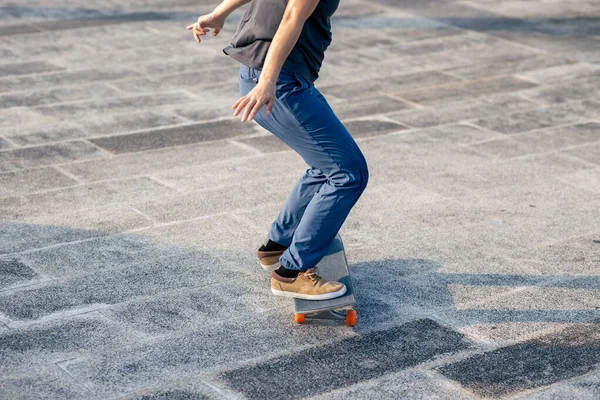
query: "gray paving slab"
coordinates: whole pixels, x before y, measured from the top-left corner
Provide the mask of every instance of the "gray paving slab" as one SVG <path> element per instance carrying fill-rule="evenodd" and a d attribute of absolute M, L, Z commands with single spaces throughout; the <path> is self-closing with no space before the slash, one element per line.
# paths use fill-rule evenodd
<path fill-rule="evenodd" d="M 53 167 L 42 167 L 40 168 L 29 169 L 0 173 L 0 196 L 4 197 L 23 194 L 50 189 L 68 186 L 76 184 L 78 182 Z"/>
<path fill-rule="evenodd" d="M 59 71 L 64 69 L 45 61 L 40 61 L 38 62 L 30 62 L 10 64 L 4 64 L 0 65 L 0 73 L 2 76 L 17 75 L 23 75 L 39 73 Z"/>
<path fill-rule="evenodd" d="M 112 71 L 108 71 L 97 69 L 86 69 L 77 71 L 62 71 L 54 73 L 48 73 L 32 75 L 21 75 L 14 77 L 0 80 L 0 92 L 23 91 L 32 90 L 47 89 L 52 87 L 71 86 L 98 81 L 108 81 L 130 79 L 139 75 L 137 72 L 124 69 Z"/>
<path fill-rule="evenodd" d="M 124 205 L 112 205 L 102 207 L 59 213 L 54 215 L 26 217 L 19 223 L 0 223 L 0 236 L 2 240 L 0 246 L 0 253 L 16 253 L 49 246 L 108 235 L 132 229 L 140 228 L 152 225 L 152 221 L 134 210 Z"/>
<path fill-rule="evenodd" d="M 475 356 L 440 368 L 443 374 L 459 382 L 468 389 L 481 396 L 492 397 L 505 396 L 523 390 L 547 385 L 562 380 L 585 374 L 595 368 L 600 354 L 597 348 L 598 344 L 594 339 L 598 329 L 598 323 L 569 328 L 518 344 Z M 506 362 L 511 368 L 503 367 Z"/>
<path fill-rule="evenodd" d="M 0 172 L 4 172 L 47 165 L 59 164 L 63 164 L 74 161 L 106 157 L 107 153 L 90 143 L 83 141 L 71 141 L 53 145 L 37 146 L 22 148 L 8 149 L 1 152 L 2 158 L 0 161 Z"/>
<path fill-rule="evenodd" d="M 216 122 L 210 122 L 157 129 L 148 131 L 128 134 L 111 136 L 95 139 L 90 139 L 90 142 L 113 153 L 118 154 L 191 144 L 210 140 L 223 139 L 255 133 L 252 125 L 244 124 L 239 121 L 229 120 L 223 120 Z"/>
<path fill-rule="evenodd" d="M 10 140 L 22 146 L 36 145 L 62 141 L 122 133 L 185 123 L 188 120 L 165 110 L 160 112 L 150 111 L 135 112 L 126 114 L 118 114 L 98 115 L 87 118 L 83 116 L 77 119 L 73 118 L 63 124 L 56 124 L 46 129 L 38 123 L 29 123 L 11 127 L 7 136 Z"/>
<path fill-rule="evenodd" d="M 14 145 L 10 142 L 3 138 L 0 138 L 0 150 L 14 147 Z"/>
<path fill-rule="evenodd" d="M 64 360 L 82 358 L 95 354 L 105 352 L 112 347 L 126 347 L 141 341 L 135 336 L 95 311 L 85 314 L 11 330 L 2 333 L 2 340 L 0 344 L 0 351 L 3 356 L 0 362 L 0 369 L 3 375 L 3 379 L 13 376 L 19 377 L 32 372 L 47 369 L 50 365 Z"/>
<path fill-rule="evenodd" d="M 413 127 L 429 127 L 454 122 L 469 120 L 486 116 L 493 116 L 520 111 L 524 109 L 537 107 L 537 104 L 517 96 L 503 94 L 501 95 L 487 97 L 476 101 L 470 100 L 466 100 L 414 110 L 401 111 L 397 113 L 390 113 L 388 117 Z"/>
<path fill-rule="evenodd" d="M 369 380 L 363 383 L 359 383 L 319 395 L 310 397 L 311 400 L 359 398 L 385 399 L 394 398 L 399 398 L 415 400 L 418 399 L 433 399 L 437 400 L 448 399 L 469 399 L 474 398 L 465 391 L 458 388 L 447 380 L 439 378 L 439 375 L 435 375 L 428 371 L 412 368 L 396 373 L 386 374 L 382 378 Z"/>
<path fill-rule="evenodd" d="M 595 341 L 598 313 L 598 254 L 600 173 L 598 127 L 598 5 L 592 0 L 533 1 L 455 0 L 348 0 L 341 3 L 332 20 L 333 39 L 315 84 L 356 139 L 369 165 L 370 183 L 341 228 L 356 288 L 358 323 L 353 329 L 332 322 L 294 324 L 292 302 L 271 295 L 268 276 L 258 265 L 256 254 L 290 189 L 309 166 L 293 151 L 259 125 L 235 122 L 230 107 L 239 97 L 239 63 L 223 54 L 248 4 L 231 15 L 220 34 L 195 43 L 185 26 L 216 6 L 207 1 L 153 0 L 102 1 L 24 0 L 0 8 L 0 105 L 0 152 L 0 385 L 10 398 L 155 399 L 202 398 L 338 398 L 473 399 L 485 395 L 527 399 L 597 399 L 599 391 Z M 283 382 L 273 370 L 292 371 Z"/>
<path fill-rule="evenodd" d="M 353 383 L 378 377 L 390 372 L 395 372 L 444 353 L 452 353 L 469 347 L 469 343 L 456 333 L 445 328 L 430 320 L 420 320 L 387 330 L 372 332 L 319 347 L 305 350 L 289 356 L 272 359 L 262 363 L 225 372 L 221 378 L 230 387 L 242 393 L 247 398 L 262 398 L 266 396 L 276 398 L 300 398 L 330 391 Z M 282 381 L 272 374 L 273 369 L 287 372 L 298 379 Z M 306 379 L 310 379 L 311 385 L 305 384 Z"/>
<path fill-rule="evenodd" d="M 109 396 L 159 385 L 166 386 L 171 380 L 184 378 L 190 380 L 200 378 L 214 386 L 208 375 L 211 371 L 234 366 L 257 359 L 275 356 L 303 350 L 314 345 L 326 343 L 356 334 L 342 327 L 324 326 L 314 328 L 304 327 L 297 329 L 291 322 L 291 314 L 276 311 L 257 315 L 241 315 L 235 320 L 219 320 L 183 334 L 168 336 L 141 346 L 120 349 L 120 352 L 108 353 L 100 357 L 76 360 L 65 367 L 68 372 L 92 391 L 105 398 Z M 244 330 L 237 329 L 238 324 L 243 324 Z"/>
<path fill-rule="evenodd" d="M 56 399 L 93 398 L 92 393 L 75 381 L 56 365 L 52 365 L 45 369 L 35 373 L 24 373 L 23 375 L 10 377 L 2 380 L 3 392 L 3 397 L 7 399 L 23 400 L 40 397 Z"/>
<path fill-rule="evenodd" d="M 598 111 L 594 111 L 600 103 L 593 101 L 573 101 L 571 102 L 561 103 L 546 107 L 542 107 L 528 111 L 522 112 L 474 121 L 473 123 L 484 128 L 507 134 L 524 132 L 535 129 L 539 129 L 581 121 L 585 121 L 596 117 Z"/>
<path fill-rule="evenodd" d="M 30 194 L 22 196 L 8 197 L 0 199 L 0 210 L 5 221 L 14 221 L 29 217 L 51 215 L 63 212 L 66 201 L 71 210 L 76 210 L 104 206 L 110 203 L 123 203 L 134 198 L 138 201 L 151 198 L 155 195 L 159 197 L 173 192 L 173 190 L 149 178 L 142 177 L 119 181 L 110 181 L 86 185 L 80 185 L 39 193 Z"/>
<path fill-rule="evenodd" d="M 21 107 L 30 107 L 84 100 L 113 97 L 119 94 L 119 91 L 111 87 L 101 84 L 91 84 L 74 87 L 67 87 L 51 89 L 30 91 L 28 92 L 16 92 L 0 94 L 0 108 Z"/>
<path fill-rule="evenodd" d="M 393 94 L 405 100 L 425 105 L 430 104 L 441 103 L 449 101 L 454 101 L 487 95 L 491 93 L 502 93 L 513 92 L 537 86 L 536 84 L 512 77 L 499 77 L 488 79 L 455 83 L 451 83 L 431 88 L 418 89 L 406 91 L 399 91 Z"/>
<path fill-rule="evenodd" d="M 214 141 L 183 146 L 171 147 L 141 152 L 121 154 L 114 157 L 87 162 L 73 163 L 61 166 L 63 170 L 84 181 L 92 181 L 152 174 L 158 175 L 164 171 L 173 169 L 205 164 L 222 160 L 248 156 L 254 154 L 251 150 L 237 146 L 227 141 Z"/>
<path fill-rule="evenodd" d="M 600 147 L 600 143 L 595 142 L 589 144 L 583 145 L 576 148 L 564 151 L 565 154 L 576 157 L 585 161 L 596 165 L 600 164 L 600 159 L 599 155 Z"/>

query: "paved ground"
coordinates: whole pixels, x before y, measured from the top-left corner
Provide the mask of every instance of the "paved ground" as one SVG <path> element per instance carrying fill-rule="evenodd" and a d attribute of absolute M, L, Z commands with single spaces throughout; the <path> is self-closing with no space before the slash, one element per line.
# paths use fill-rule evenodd
<path fill-rule="evenodd" d="M 334 39 L 317 84 L 359 143 L 370 165 L 370 184 L 341 230 L 356 283 L 359 322 L 356 327 L 293 323 L 291 302 L 270 296 L 267 276 L 257 267 L 255 252 L 293 183 L 306 170 L 302 160 L 257 125 L 231 117 L 230 106 L 238 97 L 237 64 L 222 53 L 243 10 L 234 13 L 221 35 L 196 44 L 184 27 L 217 4 L 203 0 L 43 0 L 2 1 L 0 11 L 0 399 L 97 399 L 340 398 L 463 399 L 508 397 L 522 399 L 599 399 L 600 389 L 600 4 L 594 0 L 445 0 L 343 0 L 333 22 Z"/>

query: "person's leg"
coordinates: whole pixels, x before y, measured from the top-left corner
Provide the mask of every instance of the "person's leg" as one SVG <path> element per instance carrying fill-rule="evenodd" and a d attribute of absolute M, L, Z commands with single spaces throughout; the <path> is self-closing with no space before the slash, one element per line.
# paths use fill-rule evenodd
<path fill-rule="evenodd" d="M 280 211 L 277 217 L 272 224 L 268 234 L 268 239 L 286 247 L 290 246 L 295 231 L 301 219 L 308 204 L 314 195 L 327 180 L 326 175 L 316 167 L 310 166 L 296 183 L 290 192 L 286 201 Z M 257 71 L 250 68 L 242 64 L 240 71 L 240 95 L 244 96 L 256 85 Z M 286 143 L 286 137 L 280 135 L 278 130 L 273 127 L 267 129 Z M 264 251 L 265 257 L 269 257 L 277 253 L 283 253 L 276 251 Z M 271 265 L 265 265 L 266 268 Z"/>
<path fill-rule="evenodd" d="M 297 74 L 282 71 L 277 84 L 277 96 L 271 115 L 264 115 L 264 108 L 254 117 L 257 123 L 277 136 L 290 146 L 304 159 L 307 164 L 319 170 L 325 177 L 323 184 L 316 190 L 308 192 L 313 196 L 301 196 L 302 199 L 310 198 L 295 230 L 289 248 L 283 252 L 280 261 L 285 268 L 295 270 L 306 270 L 314 267 L 320 261 L 354 205 L 366 187 L 368 179 L 368 172 L 366 160 L 350 134 L 337 117 L 321 93 Z M 277 231 L 278 220 L 269 235 L 282 237 Z M 253 78 L 260 78 L 260 70 L 251 70 Z M 282 222 L 287 222 L 287 212 L 284 205 Z M 241 84 L 249 91 L 252 87 L 241 80 Z M 291 207 L 289 213 L 293 213 Z"/>

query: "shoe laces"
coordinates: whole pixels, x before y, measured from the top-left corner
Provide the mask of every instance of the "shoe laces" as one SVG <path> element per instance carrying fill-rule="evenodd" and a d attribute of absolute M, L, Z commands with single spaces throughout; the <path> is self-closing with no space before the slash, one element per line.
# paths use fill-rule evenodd
<path fill-rule="evenodd" d="M 318 269 L 319 268 L 315 267 L 307 270 L 306 269 L 305 275 L 308 279 L 312 281 L 317 282 L 323 278 L 319 275 L 318 274 Z"/>

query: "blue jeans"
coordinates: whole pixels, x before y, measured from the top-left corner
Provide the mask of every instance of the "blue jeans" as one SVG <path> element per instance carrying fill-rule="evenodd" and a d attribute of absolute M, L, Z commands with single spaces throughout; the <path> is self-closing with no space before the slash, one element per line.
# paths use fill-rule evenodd
<path fill-rule="evenodd" d="M 351 135 L 334 113 L 324 97 L 313 84 L 296 73 L 282 69 L 276 84 L 276 99 L 270 115 L 264 114 L 265 106 L 256 114 L 254 120 L 261 126 L 279 138 L 300 155 L 309 167 L 294 186 L 275 221 L 271 225 L 268 236 L 273 241 L 288 247 L 280 258 L 281 265 L 288 269 L 305 270 L 316 266 L 323 257 L 353 207 L 367 186 L 368 170 L 365 158 Z M 239 77 L 240 95 L 244 96 L 256 86 L 262 71 L 242 64 Z"/>

